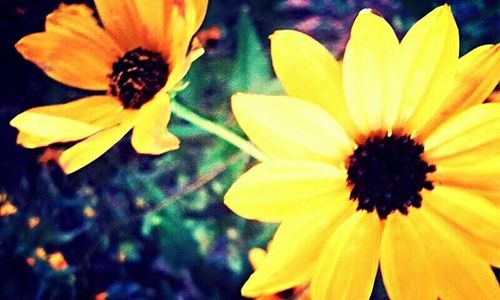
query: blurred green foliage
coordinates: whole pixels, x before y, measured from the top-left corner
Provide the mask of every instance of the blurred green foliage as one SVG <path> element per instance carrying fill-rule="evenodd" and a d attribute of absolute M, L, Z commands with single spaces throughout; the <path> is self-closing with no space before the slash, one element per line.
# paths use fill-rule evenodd
<path fill-rule="evenodd" d="M 56 164 L 51 163 L 41 164 L 37 161 L 43 150 L 26 150 L 15 146 L 15 131 L 7 126 L 9 119 L 27 107 L 64 102 L 86 94 L 81 91 L 67 88 L 49 79 L 38 69 L 18 56 L 12 47 L 16 40 L 28 33 L 42 30 L 44 16 L 59 4 L 57 0 L 40 2 L 26 0 L 0 7 L 0 31 L 2 39 L 2 62 L 10 76 L 0 78 L 5 92 L 0 112 L 2 130 L 1 141 L 4 146 L 0 190 L 18 210 L 12 215 L 0 217 L 0 299 L 93 299 L 103 291 L 111 299 L 240 299 L 239 289 L 251 272 L 246 253 L 253 246 L 265 247 L 275 229 L 274 225 L 245 220 L 231 213 L 222 203 L 223 195 L 234 180 L 255 162 L 232 146 L 173 116 L 169 127 L 183 142 L 180 150 L 157 157 L 136 155 L 126 138 L 104 156 L 76 174 L 64 176 Z M 440 1 L 326 1 L 212 0 L 204 27 L 216 26 L 222 31 L 222 37 L 207 44 L 206 54 L 194 64 L 186 79 L 190 84 L 176 100 L 200 114 L 241 134 L 230 112 L 229 99 L 234 92 L 252 92 L 266 94 L 281 94 L 282 88 L 272 72 L 267 37 L 274 29 L 297 28 L 319 39 L 340 58 L 355 14 L 363 7 L 372 7 L 384 14 L 400 35 L 416 20 Z M 478 1 L 450 1 L 462 32 L 462 53 L 481 43 L 496 42 L 499 8 L 497 1 Z M 37 248 L 43 248 L 48 255 L 61 251 L 68 266 L 61 269 L 54 268 L 47 258 L 37 256 Z M 372 299 L 382 299 L 386 297 L 379 277 Z"/>

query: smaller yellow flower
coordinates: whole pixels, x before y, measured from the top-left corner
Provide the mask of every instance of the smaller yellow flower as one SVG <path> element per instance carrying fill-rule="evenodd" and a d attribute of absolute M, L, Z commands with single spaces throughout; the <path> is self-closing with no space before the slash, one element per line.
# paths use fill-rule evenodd
<path fill-rule="evenodd" d="M 27 59 L 35 63 L 50 77 L 69 86 L 92 91 L 106 91 L 105 95 L 90 96 L 64 104 L 32 108 L 15 117 L 10 124 L 20 131 L 17 142 L 27 148 L 35 148 L 63 142 L 79 142 L 62 153 L 58 161 L 65 173 L 71 173 L 87 165 L 103 154 L 133 128 L 132 145 L 138 153 L 158 155 L 179 148 L 179 140 L 167 131 L 170 114 L 170 100 L 167 94 L 182 78 L 188 70 L 192 61 L 201 55 L 202 48 L 193 49 L 191 39 L 200 26 L 205 16 L 208 0 L 134 0 L 128 1 L 94 0 L 103 28 L 99 25 L 91 9 L 84 5 L 64 5 L 46 17 L 45 31 L 24 36 L 16 45 L 16 49 Z"/>

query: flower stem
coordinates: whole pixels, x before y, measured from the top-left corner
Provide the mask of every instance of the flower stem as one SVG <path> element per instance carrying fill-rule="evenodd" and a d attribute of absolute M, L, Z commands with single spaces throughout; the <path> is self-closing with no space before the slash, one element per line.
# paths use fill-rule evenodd
<path fill-rule="evenodd" d="M 204 118 L 175 101 L 172 101 L 171 108 L 173 114 L 182 119 L 210 133 L 215 135 L 241 150 L 256 159 L 260 161 L 266 160 L 266 156 L 251 143 L 224 127 L 211 121 Z"/>

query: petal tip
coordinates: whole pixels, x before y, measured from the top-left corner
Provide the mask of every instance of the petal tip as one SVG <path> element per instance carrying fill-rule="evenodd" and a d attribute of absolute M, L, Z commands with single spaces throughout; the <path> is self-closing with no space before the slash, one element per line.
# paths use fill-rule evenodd
<path fill-rule="evenodd" d="M 257 297 L 261 294 L 260 291 L 257 290 L 252 282 L 251 277 L 243 286 L 241 289 L 241 293 L 243 296 L 252 298 Z"/>
<path fill-rule="evenodd" d="M 383 15 L 378 11 L 374 9 L 370 8 L 363 8 L 358 14 L 358 16 L 365 15 L 374 15 L 383 18 Z"/>
<path fill-rule="evenodd" d="M 275 30 L 270 36 L 269 34 L 269 39 L 272 40 L 274 40 L 282 36 L 288 32 L 293 30 L 289 30 L 281 29 L 279 30 Z"/>

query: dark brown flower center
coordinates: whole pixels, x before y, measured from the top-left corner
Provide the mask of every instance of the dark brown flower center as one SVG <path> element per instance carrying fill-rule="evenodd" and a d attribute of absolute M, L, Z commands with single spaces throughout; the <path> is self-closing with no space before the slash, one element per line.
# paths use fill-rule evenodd
<path fill-rule="evenodd" d="M 127 52 L 113 64 L 112 71 L 110 78 L 110 93 L 118 97 L 126 108 L 139 108 L 145 103 L 152 99 L 157 92 L 161 90 L 167 82 L 168 72 L 168 65 L 160 53 L 141 48 L 137 48 Z"/>
<path fill-rule="evenodd" d="M 380 219 L 384 219 L 390 214 L 397 210 L 404 214 L 408 214 L 408 208 L 412 206 L 417 208 L 421 206 L 422 198 L 420 194 L 422 189 L 433 190 L 433 183 L 427 179 L 427 174 L 435 171 L 436 167 L 427 163 L 422 157 L 424 146 L 418 143 L 407 135 L 387 135 L 383 136 L 371 136 L 362 143 L 346 161 L 348 177 L 348 185 L 351 189 L 350 198 L 354 201 L 358 201 L 358 210 L 364 209 L 369 212 L 376 210 Z"/>

